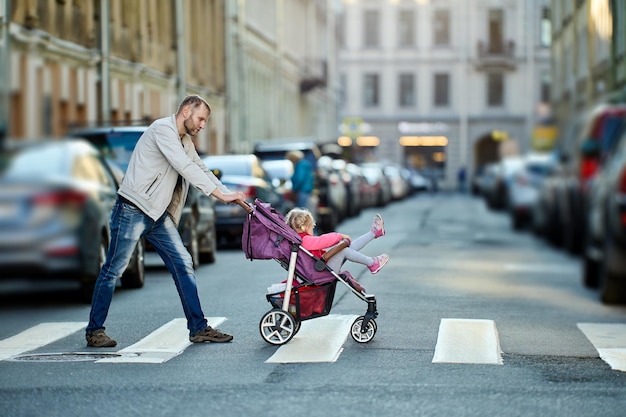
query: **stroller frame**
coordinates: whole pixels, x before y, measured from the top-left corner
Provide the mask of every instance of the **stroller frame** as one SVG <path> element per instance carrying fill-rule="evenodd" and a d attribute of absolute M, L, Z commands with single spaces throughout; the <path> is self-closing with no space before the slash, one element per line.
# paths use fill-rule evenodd
<path fill-rule="evenodd" d="M 266 342 L 275 345 L 282 345 L 291 340 L 299 330 L 302 321 L 328 315 L 331 309 L 337 282 L 341 282 L 357 297 L 367 303 L 367 311 L 356 319 L 351 326 L 351 336 L 357 343 L 366 343 L 372 340 L 377 330 L 376 319 L 378 315 L 375 295 L 366 292 L 348 271 L 334 272 L 325 262 L 348 245 L 345 241 L 337 245 L 319 258 L 301 246 L 301 238 L 285 222 L 283 217 L 268 204 L 256 198 L 255 205 L 244 202 L 236 202 L 248 212 L 242 238 L 242 247 L 248 259 L 274 259 L 288 272 L 284 290 L 265 295 L 273 308 L 262 317 L 259 326 L 260 334 Z M 252 237 L 257 236 L 256 240 L 265 242 L 264 237 L 257 238 L 259 228 L 271 229 L 269 240 L 270 244 L 257 251 Z M 308 300 L 312 300 L 312 305 L 302 305 Z"/>

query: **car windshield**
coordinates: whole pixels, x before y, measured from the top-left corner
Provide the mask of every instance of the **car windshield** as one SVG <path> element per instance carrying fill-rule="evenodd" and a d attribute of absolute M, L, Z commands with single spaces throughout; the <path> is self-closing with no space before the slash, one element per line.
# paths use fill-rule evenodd
<path fill-rule="evenodd" d="M 273 161 L 267 161 L 263 163 L 263 167 L 268 174 L 272 179 L 290 179 L 293 173 L 293 164 L 288 160 L 277 160 Z"/>
<path fill-rule="evenodd" d="M 33 179 L 50 177 L 52 175 L 61 173 L 63 170 L 63 147 L 45 147 L 34 147 L 29 149 L 16 152 L 5 152 L 0 157 L 0 170 L 1 174 L 4 179 Z"/>
<path fill-rule="evenodd" d="M 213 157 L 208 157 L 203 160 L 209 169 L 217 169 L 221 170 L 223 175 L 250 176 L 252 167 L 249 161 L 245 159 L 233 158 L 228 157 L 224 158 L 218 156 Z"/>
<path fill-rule="evenodd" d="M 132 132 L 109 132 L 93 134 L 89 133 L 85 134 L 79 134 L 78 136 L 83 137 L 88 140 L 101 151 L 104 156 L 115 163 L 126 171 L 133 151 L 137 142 L 143 133 L 142 131 L 134 131 Z"/>

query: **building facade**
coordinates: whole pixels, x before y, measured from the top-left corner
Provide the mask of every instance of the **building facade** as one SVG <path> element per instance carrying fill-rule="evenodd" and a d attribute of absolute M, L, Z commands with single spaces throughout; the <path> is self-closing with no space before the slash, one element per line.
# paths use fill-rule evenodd
<path fill-rule="evenodd" d="M 198 143 L 202 150 L 214 154 L 251 151 L 254 140 L 284 136 L 326 136 L 335 134 L 337 95 L 329 89 L 334 63 L 334 9 L 327 7 L 327 0 L 0 0 L 0 55 L 2 72 L 0 125 L 4 121 L 6 136 L 13 138 L 59 137 L 74 126 L 143 123 L 174 112 L 178 103 L 186 94 L 198 94 L 206 98 L 212 108 L 212 116 L 206 129 L 199 134 Z"/>
<path fill-rule="evenodd" d="M 553 20 L 552 68 L 553 74 L 553 104 L 556 121 L 560 129 L 559 146 L 561 152 L 571 155 L 576 144 L 585 115 L 597 105 L 609 102 L 626 102 L 626 3 L 620 0 L 586 0 L 574 1 L 552 0 Z"/>
<path fill-rule="evenodd" d="M 351 143 L 357 158 L 387 160 L 414 168 L 437 172 L 447 185 L 456 182 L 456 174 L 462 167 L 472 174 L 486 163 L 497 159 L 504 153 L 525 152 L 534 146 L 531 139 L 536 128 L 548 117 L 550 97 L 550 16 L 548 0 L 517 1 L 507 0 L 343 0 L 343 13 L 340 17 L 342 33 L 339 51 L 340 84 L 342 89 L 341 128 L 344 143 Z M 358 146 L 359 139 L 367 146 Z"/>

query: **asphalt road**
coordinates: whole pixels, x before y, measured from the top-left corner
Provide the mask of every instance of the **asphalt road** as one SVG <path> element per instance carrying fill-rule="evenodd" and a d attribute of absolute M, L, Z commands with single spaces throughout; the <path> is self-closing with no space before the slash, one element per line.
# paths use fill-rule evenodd
<path fill-rule="evenodd" d="M 115 349 L 87 349 L 81 325 L 88 320 L 89 307 L 73 300 L 71 291 L 0 294 L 0 311 L 0 365 L 0 417 L 37 416 L 319 416 L 624 416 L 626 411 L 626 374 L 600 358 L 597 347 L 580 327 L 589 324 L 592 329 L 608 329 L 616 349 L 626 336 L 626 307 L 602 306 L 595 292 L 582 288 L 579 261 L 550 247 L 528 233 L 512 233 L 507 216 L 487 210 L 481 200 L 467 196 L 425 193 L 380 209 L 388 234 L 367 246 L 364 252 L 372 256 L 386 251 L 392 259 L 378 275 L 371 275 L 362 265 L 345 265 L 378 300 L 377 334 L 370 343 L 356 344 L 340 324 L 366 312 L 366 304 L 342 287 L 338 287 L 331 315 L 303 323 L 302 332 L 282 348 L 267 344 L 259 335 L 259 319 L 271 308 L 264 298 L 267 286 L 284 280 L 287 274 L 275 261 L 247 261 L 239 248 L 220 250 L 215 264 L 201 266 L 197 272 L 198 285 L 206 317 L 220 320 L 219 328 L 235 336 L 233 343 L 190 345 L 162 363 L 97 363 L 100 354 L 115 356 L 173 320 L 184 316 L 170 275 L 152 258 L 144 289 L 117 291 L 106 325 L 108 333 L 119 342 Z M 22 346 L 22 354 L 9 355 L 11 340 L 43 323 L 67 323 L 78 328 L 45 345 Z M 368 229 L 375 210 L 369 208 L 358 217 L 343 222 L 337 230 L 355 237 Z M 338 341 L 335 353 L 316 362 L 306 362 Z M 271 362 L 293 344 L 296 348 L 282 356 L 286 363 Z M 480 351 L 476 356 L 469 355 L 474 348 Z"/>

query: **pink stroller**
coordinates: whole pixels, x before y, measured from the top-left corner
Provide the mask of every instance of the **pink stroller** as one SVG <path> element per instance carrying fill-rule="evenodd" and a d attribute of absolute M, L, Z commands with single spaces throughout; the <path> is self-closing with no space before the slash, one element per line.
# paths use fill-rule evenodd
<path fill-rule="evenodd" d="M 348 271 L 335 272 L 328 267 L 325 261 L 344 247 L 340 245 L 332 251 L 327 252 L 321 260 L 302 247 L 300 236 L 286 224 L 284 216 L 266 203 L 256 198 L 254 204 L 240 203 L 248 213 L 244 226 L 242 238 L 242 248 L 247 259 L 274 259 L 288 272 L 286 281 L 280 289 L 265 296 L 272 307 L 260 320 L 260 333 L 265 341 L 274 345 L 281 345 L 289 342 L 298 331 L 302 321 L 328 315 L 331 309 L 335 293 L 337 282 L 343 283 L 359 298 L 367 303 L 367 312 L 355 320 L 351 327 L 351 336 L 356 342 L 366 343 L 372 340 L 377 330 L 375 319 L 378 315 L 375 297 L 364 290 Z"/>

